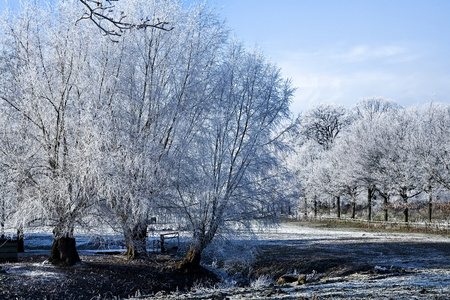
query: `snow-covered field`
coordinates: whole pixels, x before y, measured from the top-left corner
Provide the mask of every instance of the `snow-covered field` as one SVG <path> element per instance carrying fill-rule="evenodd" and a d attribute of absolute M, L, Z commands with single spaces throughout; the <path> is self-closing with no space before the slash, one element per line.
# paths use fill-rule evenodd
<path fill-rule="evenodd" d="M 138 298 L 161 299 L 450 299 L 450 236 L 425 234 L 364 231 L 357 229 L 330 228 L 323 225 L 299 223 L 285 223 L 276 228 L 259 230 L 255 236 L 241 237 L 237 244 L 258 248 L 258 254 L 249 266 L 248 285 L 243 287 L 233 276 L 224 276 L 224 282 L 213 287 L 198 282 L 190 292 L 160 292 L 155 295 L 146 295 Z M 27 281 L 64 282 L 63 274 L 52 266 L 44 263 L 23 264 L 17 263 L 3 264 L 2 271 Z M 78 236 L 77 243 L 80 253 L 86 259 L 93 254 L 94 249 L 116 249 L 121 246 L 121 237 L 117 236 L 106 239 Z M 21 255 L 47 254 L 50 248 L 52 240 L 51 235 L 35 234 L 28 236 L 25 241 L 26 253 Z M 277 279 L 284 274 L 304 275 L 307 283 L 300 285 L 296 284 L 276 285 Z M 217 264 L 205 259 L 205 266 L 212 270 Z"/>
<path fill-rule="evenodd" d="M 267 273 L 254 278 L 249 287 L 208 289 L 200 287 L 191 293 L 162 294 L 151 297 L 158 299 L 243 299 L 398 299 L 450 299 L 450 236 L 407 233 L 379 232 L 321 227 L 295 223 L 286 223 L 277 228 L 262 231 L 257 234 L 259 239 L 257 243 L 262 250 L 258 259 L 260 268 L 266 263 L 271 267 L 263 269 Z M 271 272 L 275 273 L 281 270 L 299 275 L 306 271 L 306 277 L 311 279 L 305 284 L 275 285 L 276 279 L 267 274 Z"/>

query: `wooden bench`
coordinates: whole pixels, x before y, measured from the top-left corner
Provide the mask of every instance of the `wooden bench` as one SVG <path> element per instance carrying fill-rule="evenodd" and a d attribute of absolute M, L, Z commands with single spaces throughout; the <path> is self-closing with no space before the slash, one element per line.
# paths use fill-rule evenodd
<path fill-rule="evenodd" d="M 14 262 L 18 261 L 18 241 L 16 240 L 4 239 L 0 239 L 0 262 Z"/>

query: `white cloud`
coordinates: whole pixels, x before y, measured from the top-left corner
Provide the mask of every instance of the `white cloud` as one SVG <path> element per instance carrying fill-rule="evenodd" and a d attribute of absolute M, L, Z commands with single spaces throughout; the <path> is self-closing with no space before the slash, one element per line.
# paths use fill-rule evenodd
<path fill-rule="evenodd" d="M 328 103 L 341 104 L 348 107 L 352 106 L 362 99 L 375 96 L 393 100 L 402 105 L 410 105 L 428 102 L 436 93 L 435 100 L 445 102 L 449 101 L 450 88 L 448 85 L 449 79 L 436 82 L 433 78 L 428 78 L 427 74 L 417 73 L 405 74 L 387 70 L 385 71 L 362 71 L 339 74 L 311 74 L 299 73 L 293 77 L 293 82 L 298 88 L 291 106 L 291 109 L 295 115 L 302 111 L 304 111 L 319 103 Z M 447 82 L 447 88 L 443 89 L 444 82 Z"/>
<path fill-rule="evenodd" d="M 393 100 L 402 105 L 428 102 L 433 94 L 437 94 L 436 101 L 449 101 L 445 97 L 450 94 L 449 74 L 427 64 L 427 55 L 422 55 L 423 49 L 419 47 L 384 46 L 372 47 L 365 45 L 360 45 L 343 50 L 342 46 L 339 51 L 331 47 L 323 51 L 280 51 L 276 53 L 277 63 L 285 77 L 292 79 L 293 85 L 297 88 L 291 108 L 294 114 L 304 111 L 318 103 L 331 103 L 340 104 L 350 107 L 362 99 L 367 97 L 378 96 Z"/>
<path fill-rule="evenodd" d="M 413 58 L 405 47 L 392 45 L 390 46 L 376 46 L 362 45 L 358 45 L 346 50 L 336 54 L 330 56 L 336 59 L 341 59 L 347 62 L 361 62 L 374 59 L 382 59 L 399 57 L 403 57 L 407 56 Z"/>

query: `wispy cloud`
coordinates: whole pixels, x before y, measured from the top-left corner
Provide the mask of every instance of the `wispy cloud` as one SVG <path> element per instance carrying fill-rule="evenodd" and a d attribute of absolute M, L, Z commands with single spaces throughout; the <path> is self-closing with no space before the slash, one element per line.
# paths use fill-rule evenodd
<path fill-rule="evenodd" d="M 279 66 L 284 76 L 291 78 L 297 89 L 291 108 L 295 114 L 319 102 L 343 104 L 350 107 L 360 100 L 367 97 L 378 96 L 392 99 L 403 105 L 410 103 L 421 103 L 430 99 L 430 95 L 436 94 L 441 97 L 450 94 L 449 76 L 446 68 L 436 68 L 434 64 L 429 64 L 427 58 L 430 57 L 421 45 L 416 45 L 412 44 L 392 44 L 374 47 L 362 44 L 346 48 L 333 45 L 324 50 L 298 51 L 279 51 L 277 57 Z"/>
<path fill-rule="evenodd" d="M 408 53 L 408 49 L 404 47 L 392 45 L 381 46 L 357 45 L 341 52 L 333 55 L 333 58 L 343 60 L 347 62 L 361 62 L 376 59 L 397 58 L 403 61 L 405 57 L 413 57 Z"/>

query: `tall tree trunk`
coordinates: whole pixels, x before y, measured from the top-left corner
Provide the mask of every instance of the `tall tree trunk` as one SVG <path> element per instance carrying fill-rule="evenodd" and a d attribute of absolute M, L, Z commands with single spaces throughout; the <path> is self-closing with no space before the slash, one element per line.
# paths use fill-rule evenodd
<path fill-rule="evenodd" d="M 192 244 L 191 244 L 187 253 L 183 261 L 178 266 L 180 270 L 191 270 L 196 269 L 200 267 L 201 256 L 202 250 Z"/>
<path fill-rule="evenodd" d="M 131 260 L 148 256 L 146 245 L 147 237 L 147 225 L 142 222 L 134 225 L 131 229 L 125 228 L 124 232 L 125 234 L 126 252 L 127 260 Z"/>
<path fill-rule="evenodd" d="M 200 267 L 201 255 L 203 250 L 210 244 L 214 237 L 216 233 L 220 223 L 218 221 L 221 217 L 220 213 L 215 215 L 220 217 L 214 220 L 208 225 L 208 230 L 206 231 L 203 229 L 205 228 L 204 223 L 198 227 L 201 229 L 194 231 L 193 237 L 186 255 L 183 261 L 178 266 L 180 270 L 192 270 L 196 269 Z"/>
<path fill-rule="evenodd" d="M 304 213 L 305 219 L 307 218 L 308 214 L 308 208 L 307 210 L 308 202 L 307 202 L 308 200 L 305 196 L 304 207 Z"/>
<path fill-rule="evenodd" d="M 68 225 L 64 223 L 60 223 L 53 231 L 54 237 L 54 241 L 52 247 L 50 256 L 48 260 L 50 262 L 54 265 L 61 266 L 71 266 L 75 264 L 81 260 L 76 249 L 76 244 L 75 239 L 73 236 L 73 226 Z"/>
<path fill-rule="evenodd" d="M 428 222 L 430 222 L 431 224 L 432 218 L 432 191 L 431 186 L 429 186 L 428 201 L 427 205 L 428 207 Z"/>
<path fill-rule="evenodd" d="M 340 219 L 341 217 L 341 209 L 340 196 L 336 196 L 337 213 L 337 218 Z"/>
<path fill-rule="evenodd" d="M 352 219 L 355 219 L 356 213 L 356 203 L 355 199 L 352 199 L 351 206 L 352 209 L 351 216 Z"/>
<path fill-rule="evenodd" d="M 386 194 L 382 193 L 380 193 L 380 194 L 383 199 L 383 203 L 384 217 L 384 221 L 387 222 L 388 220 L 388 202 L 389 202 L 388 198 L 389 198 Z"/>
<path fill-rule="evenodd" d="M 23 253 L 24 251 L 24 238 L 23 227 L 22 229 L 21 227 L 17 229 L 17 233 L 18 247 L 18 251 L 19 253 Z"/>
<path fill-rule="evenodd" d="M 75 238 L 71 237 L 55 237 L 52 247 L 50 256 L 48 260 L 50 262 L 54 265 L 61 266 L 71 266 L 75 264 L 81 260 L 76 249 L 76 245 Z"/>
<path fill-rule="evenodd" d="M 351 218 L 354 219 L 355 219 L 356 213 L 356 194 L 354 193 L 350 193 L 351 201 Z"/>
<path fill-rule="evenodd" d="M 334 203 L 332 198 L 327 201 L 328 203 L 327 202 L 328 206 L 328 214 L 331 218 L 331 211 L 333 207 L 333 205 Z"/>
<path fill-rule="evenodd" d="M 316 198 L 314 198 L 314 216 L 317 220 L 318 208 L 318 204 Z"/>
<path fill-rule="evenodd" d="M 408 201 L 408 197 L 407 197 L 404 195 L 402 195 L 403 202 L 404 206 L 404 213 L 403 211 L 404 217 L 404 222 L 407 223 L 409 222 L 409 216 Z"/>
<path fill-rule="evenodd" d="M 367 194 L 368 212 L 368 221 L 371 221 L 372 219 L 372 198 L 374 193 L 374 189 L 372 188 L 368 188 Z"/>

